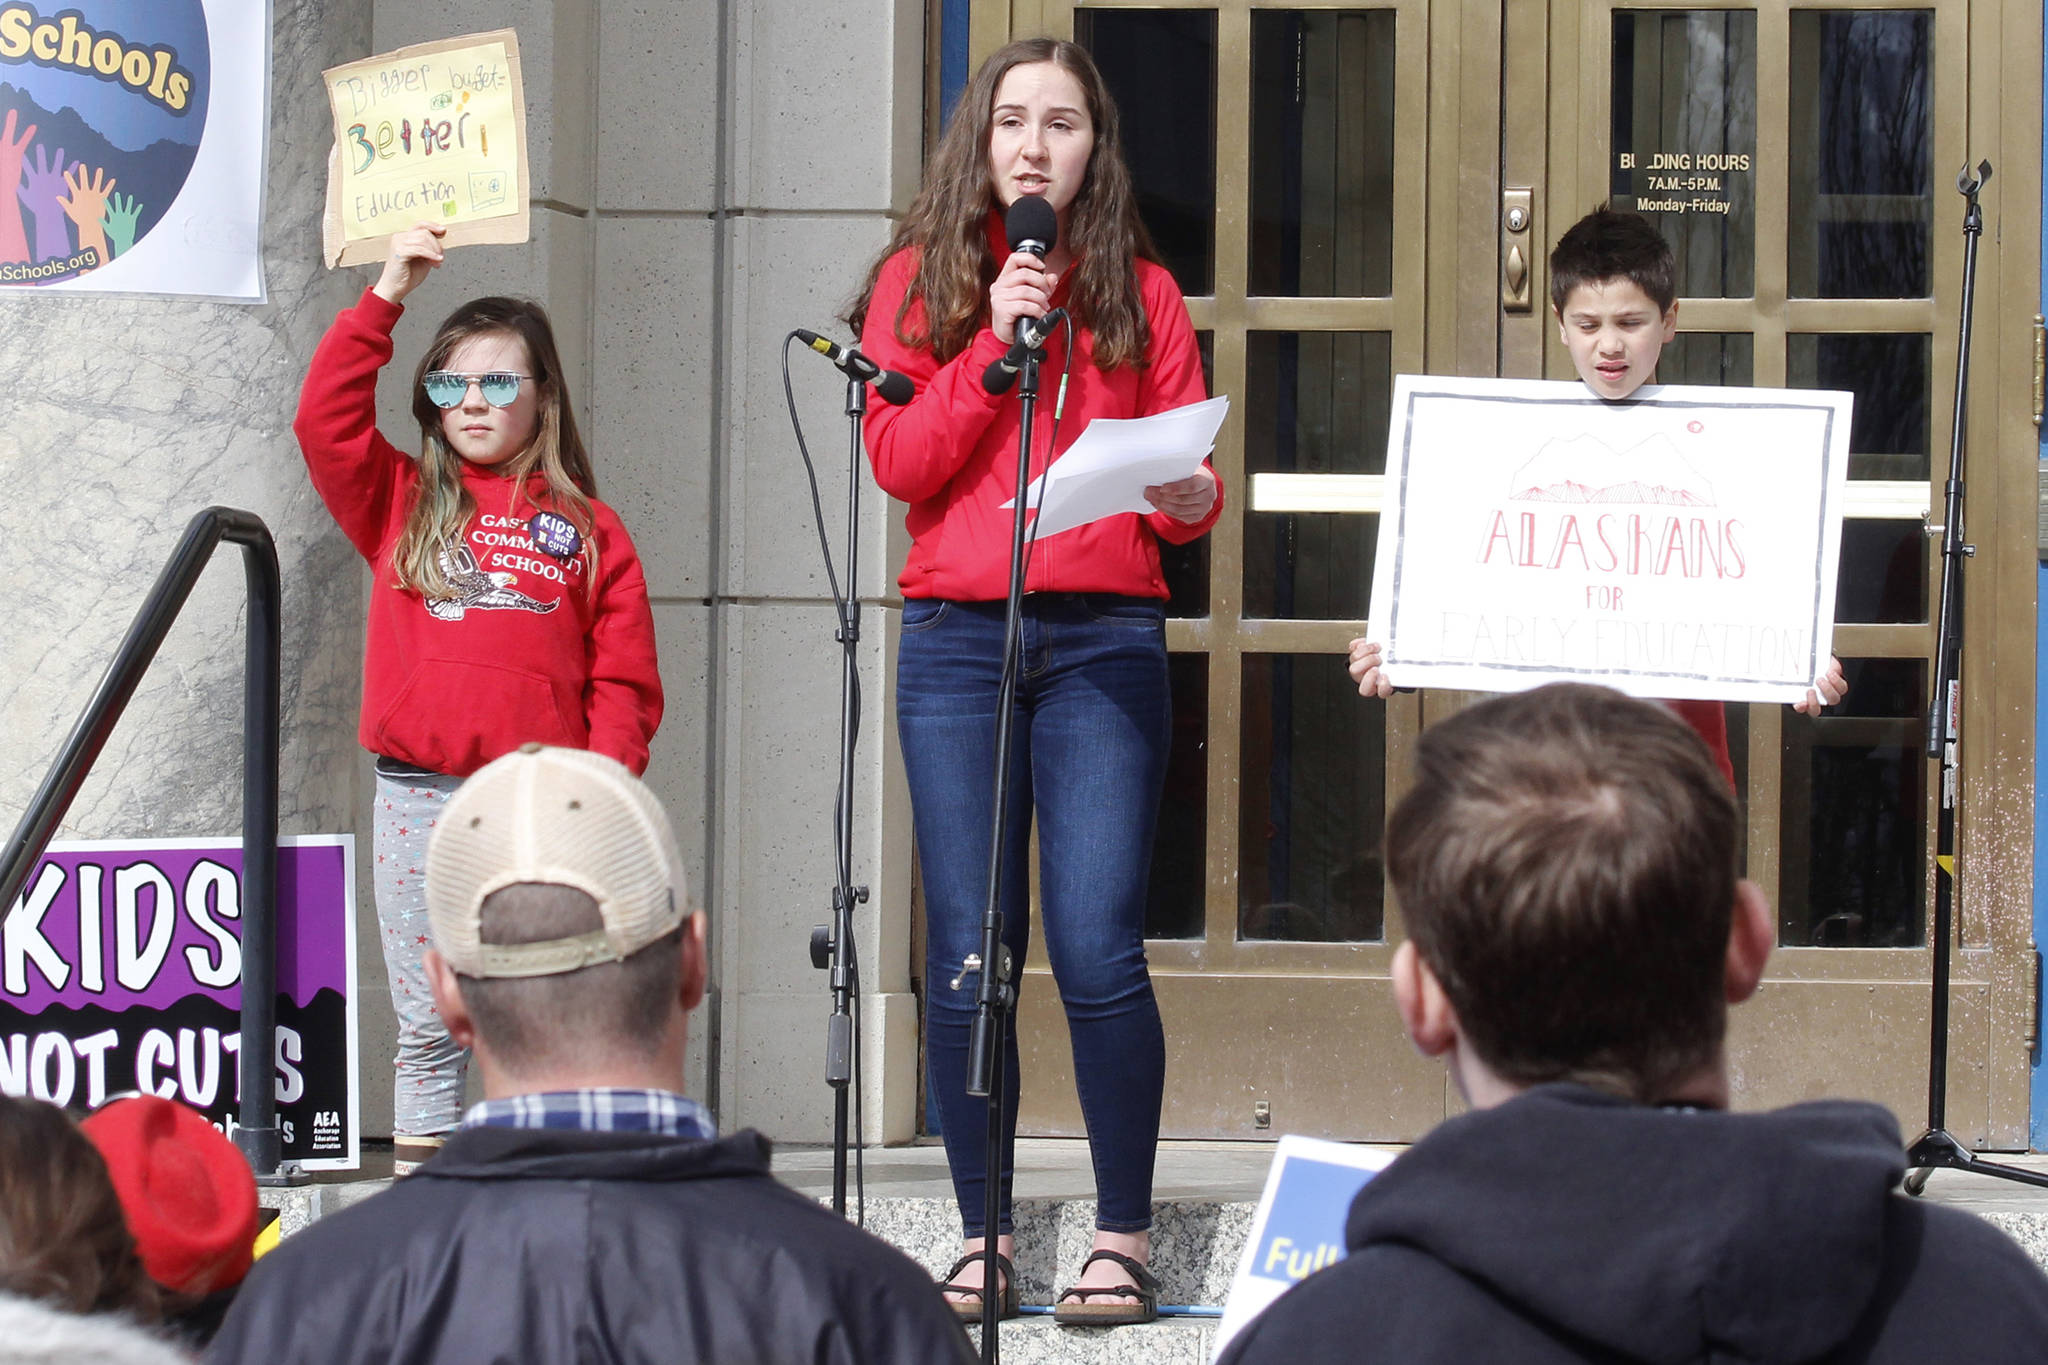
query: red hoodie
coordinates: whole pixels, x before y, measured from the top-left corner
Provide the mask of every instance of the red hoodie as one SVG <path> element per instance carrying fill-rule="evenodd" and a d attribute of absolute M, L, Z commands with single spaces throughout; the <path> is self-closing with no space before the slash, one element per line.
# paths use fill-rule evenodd
<path fill-rule="evenodd" d="M 1013 512 L 1001 506 L 1015 495 L 1020 403 L 1014 391 L 993 396 L 982 387 L 982 372 L 1009 349 L 985 324 L 965 351 L 941 365 L 928 349 L 913 349 L 897 339 L 896 312 L 915 275 L 916 252 L 908 248 L 885 261 L 869 305 L 860 346 L 870 359 L 915 381 L 917 397 L 904 407 L 872 402 L 863 429 L 878 486 L 909 505 L 906 523 L 914 542 L 898 582 L 905 597 L 987 602 L 1007 596 Z M 1196 340 L 1180 292 L 1165 268 L 1141 259 L 1134 265 L 1149 332 L 1145 368 L 1124 365 L 1105 373 L 1093 363 L 1093 333 L 1078 326 L 1065 410 L 1056 435 L 1063 453 L 1093 419 L 1143 417 L 1207 397 Z M 1036 541 L 1027 569 L 1026 591 L 1103 592 L 1164 599 L 1168 595 L 1155 537 L 1182 544 L 1207 532 L 1223 510 L 1221 481 L 1215 504 L 1202 522 L 1185 524 L 1163 513 L 1117 515 Z M 1034 479 L 1051 461 L 1052 418 L 1067 353 L 1064 328 L 1047 345 L 1030 468 Z M 990 243 L 999 260 L 1008 254 L 1000 216 L 990 215 Z M 914 300 L 903 321 L 913 334 L 924 329 L 923 302 Z M 1069 268 L 1053 294 L 1054 306 L 1066 306 L 1075 270 Z"/>
<path fill-rule="evenodd" d="M 430 604 L 417 592 L 397 587 L 392 558 L 418 478 L 415 460 L 394 447 L 374 426 L 377 374 L 392 356 L 391 330 L 404 309 L 367 290 L 354 308 L 341 312 L 315 352 L 293 425 L 315 487 L 342 530 L 372 567 L 359 740 L 368 750 L 428 770 L 462 777 L 527 741 L 594 750 L 642 773 L 664 703 L 644 574 L 629 536 L 609 506 L 591 501 L 598 582 L 587 586 L 588 555 L 552 553 L 536 544 L 527 523 L 546 503 L 546 479 L 536 471 L 519 487 L 491 470 L 464 464 L 463 480 L 477 507 L 448 573 L 459 598 Z"/>

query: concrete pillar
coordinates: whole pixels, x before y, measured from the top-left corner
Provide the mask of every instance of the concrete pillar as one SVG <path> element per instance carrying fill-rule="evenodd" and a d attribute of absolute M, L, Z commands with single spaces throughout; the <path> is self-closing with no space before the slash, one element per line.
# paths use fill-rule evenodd
<path fill-rule="evenodd" d="M 845 333 L 834 321 L 916 183 L 922 110 L 923 5 L 916 0 L 869 0 L 824 6 L 793 0 L 457 0 L 428 12 L 400 0 L 377 0 L 376 50 L 498 25 L 518 30 L 528 94 L 535 242 L 460 251 L 415 300 L 420 318 L 401 327 L 397 363 L 412 364 L 441 311 L 478 292 L 525 292 L 547 303 L 564 347 L 603 496 L 618 509 L 646 562 L 669 701 L 647 776 L 675 816 L 696 893 L 711 914 L 715 994 L 694 1022 L 692 1091 L 713 1101 L 726 1128 L 755 1125 L 786 1141 L 829 1137 L 831 1101 L 822 1079 L 827 986 L 806 958 L 809 927 L 829 917 L 839 662 L 809 496 L 783 404 L 778 347 L 792 326 Z M 908 992 L 909 825 L 899 777 L 891 786 L 886 597 L 901 553 L 888 531 L 900 518 L 867 484 L 862 547 L 864 730 L 856 788 L 855 873 L 875 894 L 859 916 L 866 1002 L 868 1137 L 902 1139 L 912 1132 L 916 1088 L 915 1013 Z M 832 536 L 844 535 L 845 435 L 838 374 L 802 352 L 791 362 Z M 403 430 L 402 395 L 386 387 L 387 429 Z"/>

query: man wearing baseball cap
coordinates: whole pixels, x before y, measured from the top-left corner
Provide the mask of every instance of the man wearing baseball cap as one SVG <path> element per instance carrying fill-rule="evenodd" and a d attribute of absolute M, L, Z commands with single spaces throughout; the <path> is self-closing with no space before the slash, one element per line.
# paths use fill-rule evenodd
<path fill-rule="evenodd" d="M 427 899 L 435 948 L 425 958 L 437 1005 L 455 1041 L 472 1048 L 485 1094 L 440 1153 L 395 1187 L 290 1237 L 252 1272 L 208 1358 L 217 1361 L 421 1362 L 438 1361 L 884 1362 L 972 1360 L 964 1335 L 927 1277 L 906 1257 L 771 1178 L 768 1140 L 751 1130 L 720 1139 L 703 1107 L 682 1095 L 687 1015 L 705 995 L 705 916 L 691 912 L 675 840 L 659 801 L 619 763 L 593 753 L 528 745 L 471 775 L 449 801 L 427 851 Z"/>

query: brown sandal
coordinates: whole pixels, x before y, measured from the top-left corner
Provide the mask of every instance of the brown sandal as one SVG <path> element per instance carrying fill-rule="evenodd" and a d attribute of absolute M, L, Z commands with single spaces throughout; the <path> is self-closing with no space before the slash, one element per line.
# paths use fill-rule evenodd
<path fill-rule="evenodd" d="M 951 1267 L 939 1285 L 941 1292 L 974 1294 L 973 1300 L 947 1299 L 959 1320 L 966 1324 L 979 1324 L 984 1316 L 982 1299 L 983 1281 L 979 1279 L 971 1283 L 957 1282 L 957 1276 L 969 1265 L 984 1261 L 990 1253 L 984 1250 L 964 1254 Z M 1019 1317 L 1019 1310 L 1015 1270 L 1009 1258 L 997 1252 L 994 1257 L 1002 1278 L 997 1307 L 998 1320 L 1006 1320 Z"/>
<path fill-rule="evenodd" d="M 1096 1261 L 1109 1260 L 1123 1268 L 1131 1277 L 1129 1283 L 1107 1287 L 1093 1288 L 1073 1287 L 1060 1294 L 1055 1305 L 1054 1319 L 1062 1325 L 1103 1327 L 1140 1324 L 1155 1321 L 1158 1315 L 1159 1282 L 1143 1264 L 1128 1256 L 1111 1250 L 1101 1249 L 1093 1252 L 1083 1263 L 1083 1273 Z M 1098 1304 L 1088 1301 L 1097 1296 L 1137 1298 L 1137 1303 Z"/>

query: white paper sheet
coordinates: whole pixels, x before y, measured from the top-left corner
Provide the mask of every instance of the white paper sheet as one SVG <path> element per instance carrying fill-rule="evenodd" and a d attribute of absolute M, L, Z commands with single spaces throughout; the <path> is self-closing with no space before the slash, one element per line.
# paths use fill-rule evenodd
<path fill-rule="evenodd" d="M 1230 402 L 1225 395 L 1138 419 L 1094 419 L 1075 441 L 1027 491 L 1027 505 L 1037 508 L 1035 536 L 1042 538 L 1116 514 L 1153 511 L 1143 494 L 1145 488 L 1191 477 L 1211 451 Z M 1016 505 L 1013 498 L 1002 505 L 1006 509 Z"/>

